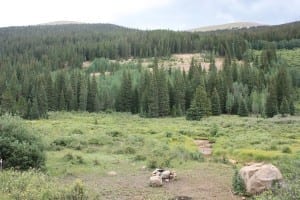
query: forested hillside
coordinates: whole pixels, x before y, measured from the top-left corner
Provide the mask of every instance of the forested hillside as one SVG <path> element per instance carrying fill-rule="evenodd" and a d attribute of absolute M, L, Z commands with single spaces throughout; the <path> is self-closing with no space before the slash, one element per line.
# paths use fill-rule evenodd
<path fill-rule="evenodd" d="M 14 27 L 0 28 L 0 66 L 1 70 L 0 79 L 1 111 L 20 115 L 25 118 L 31 119 L 47 117 L 47 111 L 67 110 L 96 112 L 103 111 L 116 111 L 138 113 L 142 116 L 149 117 L 178 116 L 187 115 L 187 119 L 199 119 L 205 116 L 218 115 L 222 113 L 237 114 L 244 116 L 251 114 L 271 117 L 278 113 L 284 114 L 295 114 L 294 102 L 299 99 L 297 89 L 300 85 L 299 71 L 295 70 L 291 73 L 285 60 L 277 56 L 276 49 L 292 49 L 300 46 L 300 22 L 278 26 L 203 33 L 177 32 L 165 30 L 147 31 L 135 30 L 108 24 L 93 24 L 45 26 Z M 193 60 L 188 71 L 182 71 L 172 68 L 163 68 L 159 66 L 159 57 L 167 57 L 174 53 L 200 53 L 204 53 L 210 57 L 210 69 L 206 72 L 198 62 Z M 217 70 L 214 61 L 215 56 L 223 56 L 225 59 L 222 70 Z M 143 67 L 138 58 L 155 57 L 149 66 Z M 126 64 L 122 64 L 108 59 L 126 59 L 132 57 L 136 59 Z M 81 69 L 83 61 L 92 61 L 90 68 Z M 258 55 L 252 49 L 261 50 Z"/>

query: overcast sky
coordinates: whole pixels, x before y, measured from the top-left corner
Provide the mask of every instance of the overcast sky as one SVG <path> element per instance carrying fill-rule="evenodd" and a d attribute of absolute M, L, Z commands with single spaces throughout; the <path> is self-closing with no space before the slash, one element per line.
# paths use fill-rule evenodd
<path fill-rule="evenodd" d="M 159 28 L 163 29 L 184 30 L 204 26 L 243 21 L 254 22 L 265 24 L 278 24 L 300 20 L 300 0 L 1 0 L 0 5 L 0 27 L 26 25 L 32 25 L 56 21 L 74 21 L 92 23 L 112 23 L 133 28 L 146 29 L 155 29 Z"/>

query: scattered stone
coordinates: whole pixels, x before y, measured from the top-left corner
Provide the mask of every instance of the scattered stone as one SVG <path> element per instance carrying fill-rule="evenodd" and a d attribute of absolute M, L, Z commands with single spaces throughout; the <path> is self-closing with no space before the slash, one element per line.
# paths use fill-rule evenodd
<path fill-rule="evenodd" d="M 156 185 L 157 185 L 161 186 L 162 186 L 163 182 L 168 182 L 176 177 L 176 172 L 174 171 L 167 170 L 156 168 L 158 169 L 156 169 L 152 172 L 152 176 L 150 178 L 150 186 L 157 187 Z M 160 185 L 160 181 L 161 181 L 161 185 Z"/>
<path fill-rule="evenodd" d="M 160 176 L 156 175 L 155 176 L 151 176 L 150 179 L 149 185 L 152 187 L 161 187 L 163 185 L 162 178 Z"/>
<path fill-rule="evenodd" d="M 229 163 L 233 164 L 231 165 L 236 165 L 238 162 L 237 161 L 232 159 L 228 159 Z"/>
<path fill-rule="evenodd" d="M 116 176 L 117 174 L 117 172 L 113 171 L 109 171 L 107 174 L 111 176 Z"/>
<path fill-rule="evenodd" d="M 252 164 L 252 165 L 241 168 L 240 172 L 239 172 L 245 184 L 247 193 L 252 194 L 258 194 L 266 190 L 271 189 L 273 183 L 277 181 L 282 181 L 282 175 L 278 168 L 271 164 L 257 163 Z"/>

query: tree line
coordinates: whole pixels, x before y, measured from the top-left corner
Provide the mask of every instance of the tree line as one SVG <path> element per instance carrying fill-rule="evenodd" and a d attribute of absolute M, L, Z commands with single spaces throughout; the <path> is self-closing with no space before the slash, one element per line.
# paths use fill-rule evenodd
<path fill-rule="evenodd" d="M 47 118 L 48 111 L 84 111 L 93 112 L 108 111 L 129 112 L 146 117 L 183 116 L 191 120 L 198 120 L 205 116 L 225 114 L 237 114 L 241 116 L 253 115 L 271 117 L 278 113 L 284 114 L 294 114 L 295 110 L 294 103 L 296 99 L 296 90 L 299 86 L 290 74 L 289 70 L 281 60 L 276 57 L 276 50 L 271 48 L 262 51 L 259 61 L 253 55 L 247 60 L 241 62 L 226 56 L 222 69 L 218 71 L 212 56 L 209 70 L 205 70 L 198 62 L 193 59 L 187 72 L 172 68 L 164 68 L 159 66 L 158 59 L 154 59 L 153 63 L 147 67 L 142 67 L 141 63 L 133 63 L 123 64 L 112 62 L 107 59 L 97 59 L 90 68 L 85 70 L 79 69 L 62 69 L 54 71 L 46 70 L 39 72 L 26 67 L 4 68 L 0 76 L 1 112 L 15 114 L 28 119 Z"/>
<path fill-rule="evenodd" d="M 117 59 L 133 57 L 152 57 L 167 56 L 174 53 L 186 53 L 207 51 L 222 56 L 226 55 L 241 60 L 248 49 L 261 49 L 267 44 L 271 43 L 278 48 L 293 48 L 300 47 L 300 22 L 277 26 L 255 27 L 254 28 L 237 30 L 208 32 L 209 33 L 185 32 L 162 30 L 146 31 L 131 29 L 109 24 L 90 24 L 45 26 L 12 27 L 4 28 L 0 28 L 0 67 L 14 67 L 19 65 L 26 66 L 34 70 L 46 69 L 51 71 L 66 68 L 80 68 L 83 61 L 91 61 L 96 58 L 103 57 L 113 59 Z"/>

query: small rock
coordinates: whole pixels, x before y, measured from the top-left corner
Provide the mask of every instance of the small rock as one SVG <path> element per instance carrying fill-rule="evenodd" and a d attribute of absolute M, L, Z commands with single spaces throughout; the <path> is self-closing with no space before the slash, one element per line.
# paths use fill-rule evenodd
<path fill-rule="evenodd" d="M 156 175 L 157 176 L 151 176 L 150 179 L 149 185 L 153 187 L 161 187 L 163 183 L 162 180 L 162 178 L 161 177 Z"/>
<path fill-rule="evenodd" d="M 111 171 L 107 173 L 108 175 L 112 176 L 116 176 L 117 174 L 117 172 L 113 171 Z"/>

